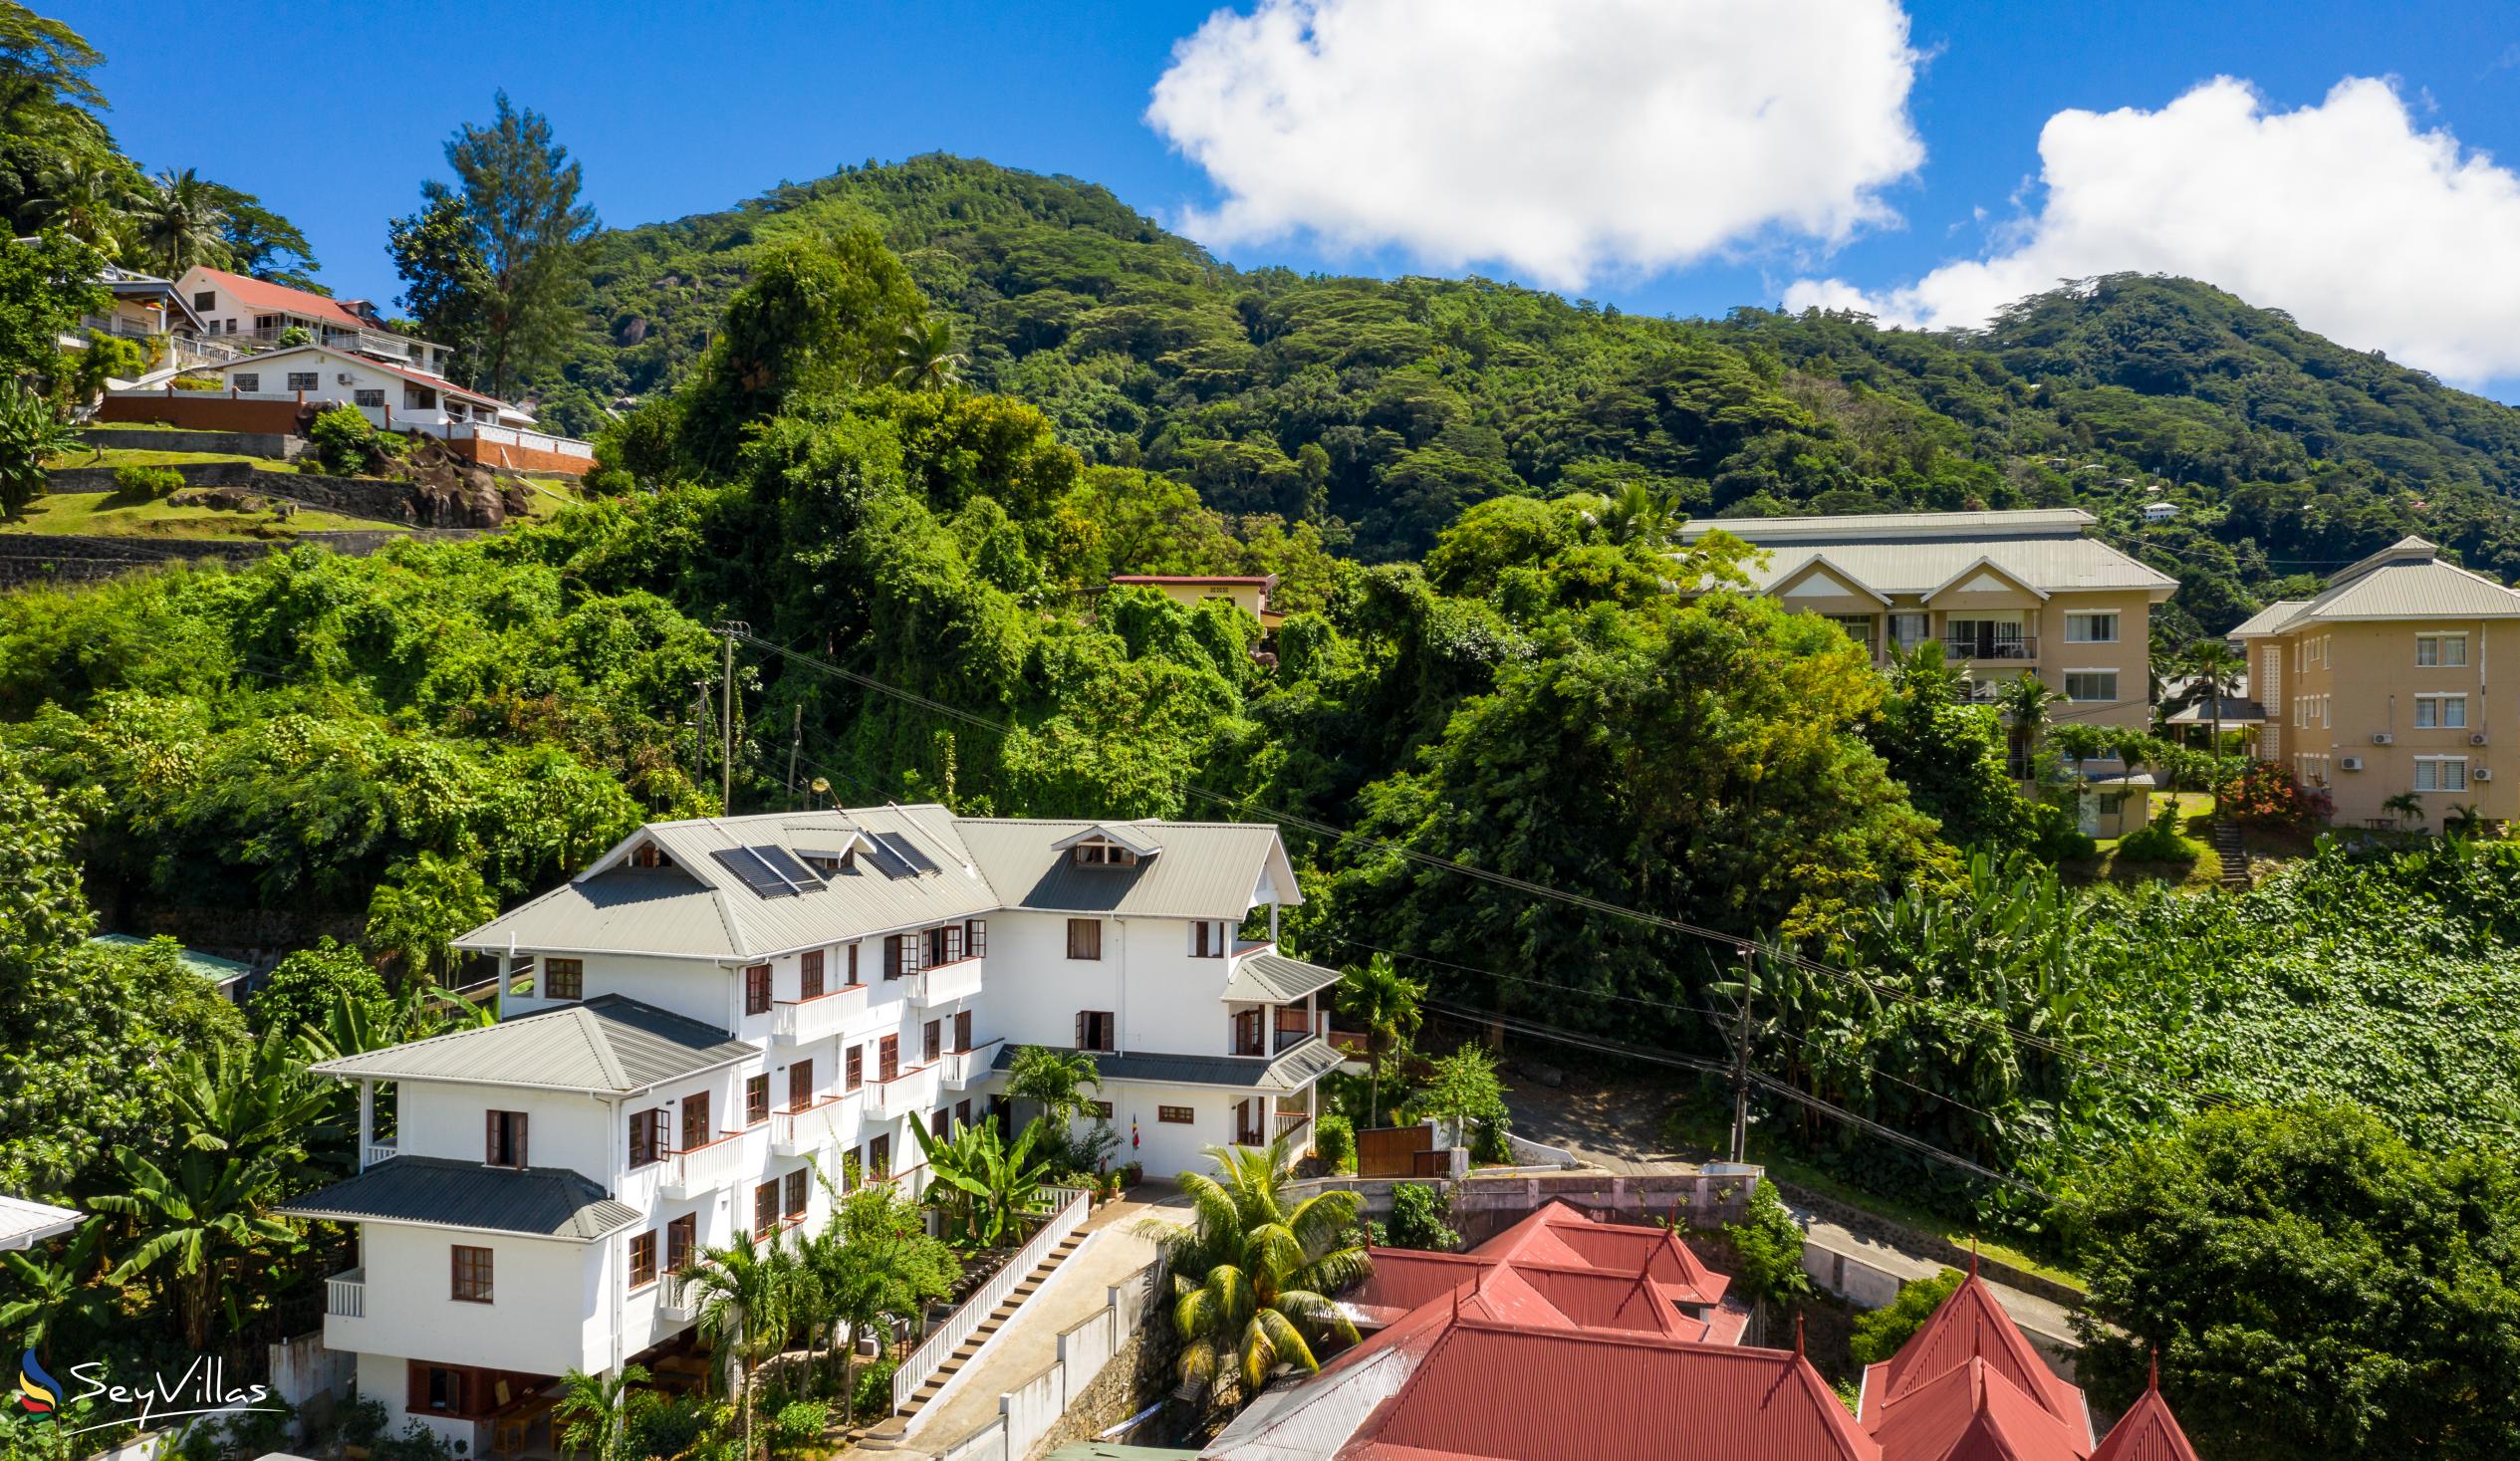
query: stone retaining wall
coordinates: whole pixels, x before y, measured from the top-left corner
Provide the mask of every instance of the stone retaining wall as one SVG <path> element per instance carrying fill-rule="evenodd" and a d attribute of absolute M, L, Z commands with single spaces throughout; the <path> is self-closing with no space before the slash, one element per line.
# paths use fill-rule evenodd
<path fill-rule="evenodd" d="M 249 462 L 213 462 L 170 464 L 153 470 L 173 471 L 181 477 L 187 487 L 214 486 L 252 486 L 259 478 L 276 474 L 258 472 Z M 48 491 L 63 493 L 78 493 L 117 490 L 117 468 L 110 466 L 53 468 L 47 472 Z"/>
<path fill-rule="evenodd" d="M 483 530 L 431 529 L 404 531 L 378 529 L 303 534 L 294 539 L 250 540 L 199 540 L 41 534 L 0 534 L 0 590 L 91 583 L 170 565 L 214 561 L 240 566 L 301 543 L 349 556 L 365 556 L 397 541 L 463 541 L 483 536 Z"/>
<path fill-rule="evenodd" d="M 1778 1181 L 1779 1193 L 1795 1206 L 1814 1212 L 1832 1222 L 1903 1252 L 1965 1272 L 1973 1258 L 1968 1249 L 1790 1183 Z M 2080 1308 L 2087 1296 L 2072 1287 L 1980 1254 L 1976 1259 L 1981 1274 L 1989 1281 L 2026 1292 L 2068 1308 Z"/>
<path fill-rule="evenodd" d="M 143 450 L 228 453 L 291 461 L 309 446 L 302 437 L 279 432 L 235 432 L 204 430 L 121 429 L 101 426 L 86 428 L 81 436 L 92 447 Z"/>

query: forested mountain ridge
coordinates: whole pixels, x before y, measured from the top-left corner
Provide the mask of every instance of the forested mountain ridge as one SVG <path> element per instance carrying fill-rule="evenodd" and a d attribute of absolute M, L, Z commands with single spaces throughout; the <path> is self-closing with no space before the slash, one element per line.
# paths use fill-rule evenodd
<path fill-rule="evenodd" d="M 2122 274 L 2024 300 L 1983 332 L 1938 335 L 1881 328 L 1859 317 L 1738 310 L 1722 322 L 1649 319 L 1483 280 L 1314 278 L 1224 265 L 1092 184 L 933 154 L 778 188 L 733 210 L 603 234 L 595 243 L 586 340 L 539 397 L 561 425 L 593 431 L 607 403 L 670 386 L 698 355 L 759 243 L 873 225 L 955 329 L 972 383 L 1033 402 L 1090 461 L 1143 466 L 1189 484 L 1218 510 L 1317 521 L 1364 559 L 1418 557 L 1464 506 L 1493 496 L 1643 485 L 1693 515 L 2073 504 L 2099 513 L 2109 535 L 2183 581 L 2170 625 L 2177 634 L 2225 628 L 2265 600 L 2413 531 L 2492 573 L 2520 577 L 2520 412 L 2302 330 L 2290 319 L 2192 281 Z M 2138 508 L 2155 496 L 2180 504 L 2180 518 L 2145 528 Z"/>

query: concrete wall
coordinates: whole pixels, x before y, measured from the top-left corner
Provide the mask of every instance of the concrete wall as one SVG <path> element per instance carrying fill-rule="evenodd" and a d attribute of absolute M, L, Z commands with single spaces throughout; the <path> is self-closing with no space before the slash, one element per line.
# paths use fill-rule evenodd
<path fill-rule="evenodd" d="M 369 1223 L 360 1228 L 361 1266 L 366 1273 L 365 1317 L 327 1316 L 327 1346 L 361 1353 L 479 1365 L 535 1373 L 557 1373 L 572 1364 L 594 1371 L 610 1362 L 610 1322 L 607 1262 L 611 1243 L 580 1244 L 507 1235 Z M 451 1248 L 460 1245 L 493 1250 L 493 1302 L 483 1305 L 451 1299 Z M 402 1372 L 397 1362 L 391 1391 L 373 1391 L 396 1409 L 403 1398 Z M 362 1359 L 362 1389 L 368 1390 L 368 1364 Z"/>
<path fill-rule="evenodd" d="M 1066 1048 L 1075 1043 L 1077 1014 L 1088 1009 L 1114 1013 L 1120 1052 L 1220 1055 L 1231 1052 L 1231 1027 L 1222 994 L 1230 973 L 1230 959 L 1191 957 L 1190 920 L 1169 918 L 1102 919 L 1102 957 L 1094 962 L 1067 958 L 1067 917 L 1040 913 L 1004 913 L 990 918 L 993 976 L 981 1006 L 988 1029 L 977 1037 Z"/>
<path fill-rule="evenodd" d="M 1452 1225 L 1464 1234 L 1465 1246 L 1476 1246 L 1550 1200 L 1560 1200 L 1608 1221 L 1659 1221 L 1676 1215 L 1690 1227 L 1709 1229 L 1742 1220 L 1756 1176 L 1680 1173 L 1628 1176 L 1588 1170 L 1558 1174 L 1471 1175 L 1451 1193 Z M 1388 1214 L 1392 1187 L 1409 1179 L 1329 1177 L 1290 1183 L 1294 1201 L 1332 1187 L 1359 1192 L 1369 1216 Z"/>
<path fill-rule="evenodd" d="M 303 437 L 281 433 L 203 431 L 118 430 L 107 427 L 90 427 L 81 433 L 84 441 L 93 447 L 146 450 L 229 453 L 292 461 L 309 446 Z"/>
<path fill-rule="evenodd" d="M 477 436 L 450 438 L 445 444 L 454 454 L 485 465 L 517 471 L 578 476 L 591 471 L 596 464 L 591 457 L 543 449 L 531 445 L 493 440 Z"/>
<path fill-rule="evenodd" d="M 1160 1301 L 1165 1279 L 1159 1261 L 1108 1288 L 1106 1306 L 1056 1338 L 1056 1359 L 1042 1371 L 1000 1396 L 1000 1417 L 970 1435 L 928 1443 L 926 1454 L 940 1461 L 1021 1461 L 1068 1441 L 1087 1439 L 1135 1412 L 1142 1402 L 1131 1380 L 1134 1369 L 1135 1339 L 1150 1317 L 1168 1317 L 1169 1306 Z"/>

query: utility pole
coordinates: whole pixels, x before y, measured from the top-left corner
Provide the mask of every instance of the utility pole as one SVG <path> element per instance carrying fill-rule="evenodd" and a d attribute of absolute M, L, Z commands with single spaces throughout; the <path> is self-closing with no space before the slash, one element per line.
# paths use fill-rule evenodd
<path fill-rule="evenodd" d="M 732 755 L 734 743 L 734 720 L 735 698 L 733 679 L 733 657 L 736 637 L 749 632 L 749 624 L 743 621 L 724 620 L 714 630 L 723 640 L 721 691 L 722 742 L 721 747 L 721 815 L 731 815 Z"/>
<path fill-rule="evenodd" d="M 1737 1164 L 1746 1161 L 1746 1129 L 1748 1112 L 1752 982 L 1755 971 L 1755 947 L 1745 944 L 1739 950 L 1743 968 L 1736 1027 L 1733 1077 L 1734 1104 L 1730 1145 L 1730 1160 Z"/>
<path fill-rule="evenodd" d="M 695 706 L 691 723 L 693 738 L 693 761 L 691 772 L 694 785 L 698 784 L 705 771 L 704 731 L 708 720 L 706 686 L 706 679 L 695 679 L 693 683 L 695 691 Z"/>
<path fill-rule="evenodd" d="M 801 748 L 802 733 L 801 728 L 802 705 L 801 701 L 792 706 L 792 736 L 787 778 L 787 796 L 793 805 L 795 798 L 797 761 Z"/>

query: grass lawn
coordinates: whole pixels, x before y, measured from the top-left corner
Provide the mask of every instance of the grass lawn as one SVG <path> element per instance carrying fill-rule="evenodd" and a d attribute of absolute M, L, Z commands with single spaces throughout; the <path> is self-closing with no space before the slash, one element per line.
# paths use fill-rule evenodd
<path fill-rule="evenodd" d="M 1772 1178 L 1879 1216 L 1899 1225 L 1967 1249 L 1973 1241 L 1987 1257 L 2081 1291 L 2084 1286 L 2080 1277 L 2028 1252 L 1918 1206 L 1857 1187 L 1794 1153 L 1774 1139 L 1752 1129 L 1748 1144 L 1747 1159 L 1764 1167 Z M 1666 1137 L 1676 1145 L 1719 1155 L 1729 1139 L 1729 1113 L 1690 1103 L 1677 1107 L 1665 1121 Z"/>
<path fill-rule="evenodd" d="M 390 529 L 389 525 L 303 507 L 285 521 L 272 512 L 240 513 L 193 506 L 176 506 L 163 500 L 137 501 L 107 492 L 46 494 L 30 505 L 24 517 L 0 524 L 0 532 L 22 534 L 119 536 L 202 539 L 290 538 L 311 531 Z"/>
<path fill-rule="evenodd" d="M 244 462 L 255 465 L 278 466 L 282 464 L 240 454 L 131 448 L 107 448 L 103 449 L 78 449 L 47 459 L 47 468 L 115 468 L 125 466 L 157 466 L 228 462 Z"/>
<path fill-rule="evenodd" d="M 2155 813 L 2165 802 L 2179 807 L 2179 833 L 2194 845 L 2199 854 L 2191 863 L 2120 861 L 2118 853 L 2119 839 L 2098 839 L 2098 854 L 2090 860 L 2062 865 L 2059 870 L 2068 881 L 2079 884 L 2108 880 L 2124 883 L 2148 880 L 2168 881 L 2190 890 L 2218 887 L 2223 866 L 2211 844 L 2210 822 L 2215 800 L 2210 792 L 2155 792 L 2150 800 Z"/>

